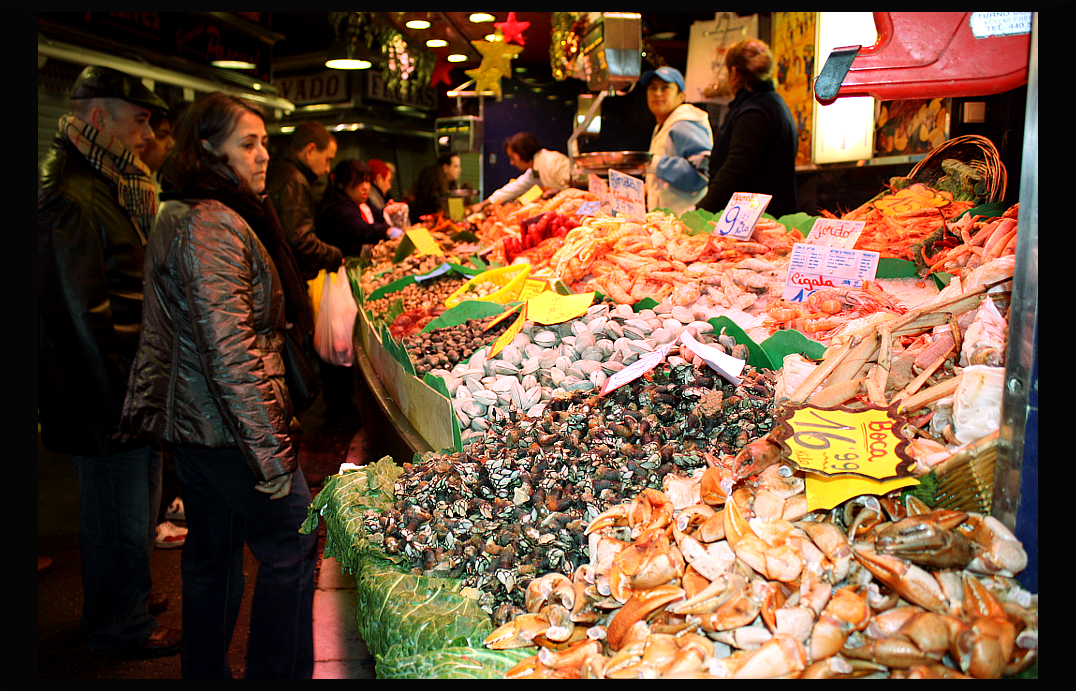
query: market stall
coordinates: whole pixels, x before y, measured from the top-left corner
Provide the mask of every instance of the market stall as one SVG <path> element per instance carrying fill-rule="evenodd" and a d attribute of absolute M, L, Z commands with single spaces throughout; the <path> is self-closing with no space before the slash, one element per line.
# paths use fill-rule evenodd
<path fill-rule="evenodd" d="M 748 192 L 720 213 L 645 211 L 599 188 L 528 197 L 460 220 L 431 217 L 348 268 L 359 312 L 354 333 L 358 365 L 388 450 L 378 462 L 331 477 L 311 508 L 306 530 L 326 524 L 326 552 L 357 578 L 359 631 L 384 678 L 967 677 L 1037 676 L 1037 580 L 1023 580 L 1038 551 L 1015 531 L 1016 493 L 1028 490 L 998 473 L 1020 476 L 1027 398 L 1014 399 L 1009 382 L 1028 382 L 1010 358 L 1035 359 L 1012 329 L 1035 281 L 1037 196 L 1024 176 L 1019 204 L 1004 205 L 1005 172 L 989 139 L 968 136 L 943 143 L 910 172 L 847 211 L 768 217 L 763 199 Z"/>

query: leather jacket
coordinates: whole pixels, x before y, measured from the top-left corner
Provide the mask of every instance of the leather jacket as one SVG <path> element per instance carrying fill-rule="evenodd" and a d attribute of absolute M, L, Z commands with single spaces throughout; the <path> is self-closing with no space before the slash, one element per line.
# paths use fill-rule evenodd
<path fill-rule="evenodd" d="M 144 241 L 126 211 L 119 205 L 116 185 L 94 169 L 80 152 L 58 136 L 41 165 L 38 193 L 38 309 L 39 313 L 38 406 L 42 445 L 56 453 L 90 456 L 112 455 L 133 447 L 109 437 L 117 433 L 130 365 L 138 345 L 142 311 Z"/>
<path fill-rule="evenodd" d="M 277 270 L 263 245 L 241 216 L 219 200 L 166 200 L 159 210 L 147 249 L 145 277 L 146 295 L 141 345 L 132 367 L 123 417 L 124 429 L 177 445 L 210 448 L 240 448 L 257 480 L 264 481 L 296 470 L 297 457 L 288 433 L 293 411 L 285 384 L 282 356 L 285 329 L 284 298 Z"/>
<path fill-rule="evenodd" d="M 265 191 L 271 199 L 292 250 L 299 264 L 301 278 L 306 281 L 315 278 L 320 270 L 335 271 L 342 265 L 342 254 L 338 248 L 323 241 L 314 232 L 315 205 L 312 185 L 316 178 L 305 164 L 293 158 L 286 157 L 278 160 L 271 160 L 268 166 Z"/>

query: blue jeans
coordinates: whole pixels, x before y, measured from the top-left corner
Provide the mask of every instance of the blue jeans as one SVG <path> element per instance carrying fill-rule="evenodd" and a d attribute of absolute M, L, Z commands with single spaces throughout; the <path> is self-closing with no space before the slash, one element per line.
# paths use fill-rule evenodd
<path fill-rule="evenodd" d="M 162 456 L 158 445 L 148 445 L 112 456 L 95 457 L 68 455 L 78 479 L 80 521 L 79 532 L 82 578 L 84 599 L 82 621 L 91 649 L 119 648 L 145 640 L 159 625 L 148 609 L 152 583 L 150 560 L 155 545 L 155 522 L 161 499 Z"/>
<path fill-rule="evenodd" d="M 274 501 L 254 488 L 258 481 L 239 450 L 171 447 L 184 502 L 188 532 L 182 555 L 183 597 L 183 635 L 181 668 L 183 678 L 228 678 L 233 675 L 226 659 L 244 592 L 244 541 L 259 563 L 252 601 L 246 665 L 246 678 L 311 678 L 313 673 L 313 634 L 312 625 L 317 536 L 299 533 L 312 498 L 301 467 L 294 473 L 290 495 Z"/>

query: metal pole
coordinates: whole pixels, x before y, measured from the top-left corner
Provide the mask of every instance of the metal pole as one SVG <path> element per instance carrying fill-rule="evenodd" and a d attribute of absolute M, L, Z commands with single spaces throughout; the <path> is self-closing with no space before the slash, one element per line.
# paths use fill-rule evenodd
<path fill-rule="evenodd" d="M 1038 12 L 1033 14 L 1028 78 L 1026 111 L 1020 183 L 1018 232 L 1010 316 L 998 451 L 994 479 L 994 492 L 991 513 L 1012 530 L 1021 541 L 1030 558 L 1028 568 L 1018 576 L 1028 589 L 1037 592 L 1037 489 L 1037 383 L 1038 203 L 1038 87 L 1037 58 Z"/>

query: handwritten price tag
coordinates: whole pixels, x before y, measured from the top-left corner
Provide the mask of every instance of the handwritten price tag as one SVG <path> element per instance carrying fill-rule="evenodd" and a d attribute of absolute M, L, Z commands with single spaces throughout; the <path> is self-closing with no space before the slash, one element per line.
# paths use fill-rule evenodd
<path fill-rule="evenodd" d="M 611 199 L 613 211 L 620 214 L 636 220 L 643 220 L 646 214 L 644 192 L 644 182 L 632 176 L 610 169 L 609 174 L 609 192 Z"/>
<path fill-rule="evenodd" d="M 504 347 L 511 343 L 514 338 L 521 330 L 527 318 L 527 304 L 523 303 L 518 317 L 491 345 L 487 353 L 487 359 L 491 358 L 498 354 Z M 509 311 L 498 317 L 495 321 L 487 326 L 488 328 L 510 315 L 513 311 Z"/>
<path fill-rule="evenodd" d="M 525 192 L 518 198 L 521 203 L 525 204 L 534 201 L 542 196 L 543 192 L 542 188 L 538 185 L 534 185 Z"/>
<path fill-rule="evenodd" d="M 438 244 L 425 227 L 416 226 L 405 231 L 407 236 L 416 247 L 416 252 L 421 255 L 426 254 L 443 256 L 443 252 Z"/>
<path fill-rule="evenodd" d="M 788 451 L 790 459 L 805 471 L 826 476 L 854 475 L 873 480 L 886 480 L 910 477 L 915 462 L 905 451 L 908 441 L 897 432 L 904 420 L 889 409 L 871 408 L 853 411 L 842 409 L 821 409 L 808 406 L 786 406 L 779 415 L 781 423 L 775 436 Z"/>
<path fill-rule="evenodd" d="M 819 246 L 831 246 L 846 249 L 852 249 L 865 226 L 865 221 L 851 221 L 836 219 L 818 218 L 814 223 L 806 239 L 807 244 Z"/>
<path fill-rule="evenodd" d="M 607 378 L 603 384 L 599 394 L 603 396 L 641 376 L 663 362 L 668 352 L 676 342 L 675 340 L 660 346 L 647 354 L 641 356 L 635 362 Z"/>
<path fill-rule="evenodd" d="M 593 303 L 595 293 L 574 294 L 565 296 L 549 289 L 533 297 L 527 301 L 527 318 L 542 324 L 554 324 L 564 322 L 578 317 L 586 313 L 588 309 Z"/>
<path fill-rule="evenodd" d="M 796 243 L 790 256 L 788 271 L 782 297 L 791 302 L 803 302 L 814 291 L 826 288 L 861 288 L 865 280 L 874 280 L 880 256 L 878 252 Z"/>
<path fill-rule="evenodd" d="M 746 239 L 750 237 L 757 222 L 772 198 L 772 195 L 752 193 L 734 193 L 719 220 L 714 225 L 714 234 L 742 239 Z"/>

